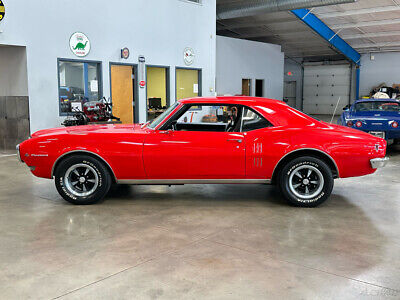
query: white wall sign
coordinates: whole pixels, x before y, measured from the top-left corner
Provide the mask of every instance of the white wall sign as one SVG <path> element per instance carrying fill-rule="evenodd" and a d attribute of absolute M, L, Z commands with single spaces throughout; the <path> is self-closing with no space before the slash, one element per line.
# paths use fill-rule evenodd
<path fill-rule="evenodd" d="M 98 81 L 96 80 L 91 80 L 90 82 L 90 86 L 91 92 L 98 92 Z"/>
<path fill-rule="evenodd" d="M 71 35 L 70 40 L 70 48 L 71 50 L 76 56 L 81 57 L 87 56 L 90 51 L 91 47 L 91 46 L 90 42 L 87 36 L 83 33 L 79 32 L 76 32 Z"/>
<path fill-rule="evenodd" d="M 189 47 L 188 47 L 184 49 L 184 61 L 186 65 L 192 65 L 194 61 L 195 57 L 195 54 L 193 49 Z"/>

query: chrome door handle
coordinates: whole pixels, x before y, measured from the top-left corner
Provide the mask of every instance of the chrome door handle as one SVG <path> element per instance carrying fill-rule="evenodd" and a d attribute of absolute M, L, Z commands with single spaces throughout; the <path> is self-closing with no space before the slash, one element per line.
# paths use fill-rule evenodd
<path fill-rule="evenodd" d="M 170 134 L 171 132 L 171 130 L 160 130 L 159 133 L 164 134 Z"/>
<path fill-rule="evenodd" d="M 243 140 L 241 139 L 227 139 L 227 141 L 234 141 L 240 143 L 242 143 Z"/>

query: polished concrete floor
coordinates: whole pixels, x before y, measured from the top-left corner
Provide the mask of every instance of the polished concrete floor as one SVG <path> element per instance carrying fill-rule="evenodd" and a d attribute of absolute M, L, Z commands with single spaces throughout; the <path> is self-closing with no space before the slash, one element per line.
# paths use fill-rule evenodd
<path fill-rule="evenodd" d="M 337 180 L 331 198 L 319 208 L 304 209 L 287 206 L 274 187 L 259 185 L 140 186 L 113 189 L 103 204 L 90 206 L 73 206 L 64 201 L 57 193 L 52 181 L 33 177 L 25 166 L 17 162 L 16 156 L 0 156 L 0 299 L 241 299 L 400 299 L 400 149 L 391 149 L 389 166 L 373 175 L 357 178 Z"/>

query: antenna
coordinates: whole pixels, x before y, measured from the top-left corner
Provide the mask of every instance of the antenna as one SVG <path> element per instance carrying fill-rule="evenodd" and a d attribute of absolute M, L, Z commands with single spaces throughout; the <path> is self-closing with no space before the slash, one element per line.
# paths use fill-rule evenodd
<path fill-rule="evenodd" d="M 337 103 L 332 116 L 330 123 L 332 124 L 336 111 L 340 101 L 341 97 L 339 96 Z"/>

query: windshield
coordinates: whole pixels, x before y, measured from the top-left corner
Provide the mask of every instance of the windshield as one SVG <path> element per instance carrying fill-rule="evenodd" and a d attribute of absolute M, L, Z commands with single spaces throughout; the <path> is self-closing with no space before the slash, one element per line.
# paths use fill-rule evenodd
<path fill-rule="evenodd" d="M 358 112 L 367 111 L 394 111 L 398 112 L 400 111 L 400 107 L 399 103 L 394 102 L 376 101 L 370 101 L 366 102 L 360 102 L 355 104 L 354 109 L 354 110 Z"/>
<path fill-rule="evenodd" d="M 163 121 L 165 117 L 167 117 L 171 112 L 172 111 L 179 105 L 179 102 L 176 102 L 167 109 L 160 115 L 151 122 L 148 126 L 148 127 L 153 129 Z"/>

